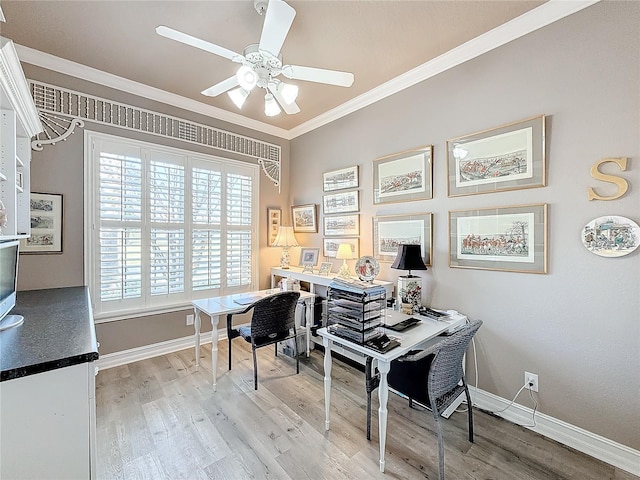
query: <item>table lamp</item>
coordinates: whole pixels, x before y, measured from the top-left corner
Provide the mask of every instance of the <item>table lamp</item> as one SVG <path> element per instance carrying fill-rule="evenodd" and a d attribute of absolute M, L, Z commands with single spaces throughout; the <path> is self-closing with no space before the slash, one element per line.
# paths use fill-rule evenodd
<path fill-rule="evenodd" d="M 281 256 L 280 265 L 281 269 L 288 269 L 290 264 L 290 259 L 289 248 L 299 246 L 294 234 L 292 226 L 280 226 L 276 237 L 272 246 L 283 248 Z"/>
<path fill-rule="evenodd" d="M 398 277 L 398 283 L 397 292 L 399 300 L 403 303 L 412 303 L 414 310 L 420 305 L 422 293 L 422 278 L 411 274 L 411 270 L 428 270 L 421 256 L 421 246 L 416 244 L 400 244 L 398 248 L 397 256 L 390 268 L 402 270 L 408 270 L 410 274 Z"/>
<path fill-rule="evenodd" d="M 339 270 L 338 275 L 341 278 L 349 278 L 350 276 L 349 268 L 346 262 L 347 259 L 352 259 L 353 255 L 351 245 L 346 243 L 343 243 L 339 245 L 337 252 L 336 258 L 343 260 L 343 263 Z"/>

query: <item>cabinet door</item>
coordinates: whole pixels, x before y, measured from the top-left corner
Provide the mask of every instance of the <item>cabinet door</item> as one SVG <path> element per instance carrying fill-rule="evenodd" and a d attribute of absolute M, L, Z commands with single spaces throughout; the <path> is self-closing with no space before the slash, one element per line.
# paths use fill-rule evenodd
<path fill-rule="evenodd" d="M 0 416 L 2 420 L 0 424 L 0 478 L 14 479 L 85 480 L 90 478 L 90 436 L 89 369 L 94 372 L 93 363 L 84 363 L 42 373 L 0 382 Z"/>

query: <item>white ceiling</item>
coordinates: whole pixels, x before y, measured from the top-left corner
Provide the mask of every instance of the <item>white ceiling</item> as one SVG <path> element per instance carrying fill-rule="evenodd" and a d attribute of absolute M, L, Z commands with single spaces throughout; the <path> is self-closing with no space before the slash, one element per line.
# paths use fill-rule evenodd
<path fill-rule="evenodd" d="M 69 1 L 2 0 L 2 9 L 6 18 L 0 33 L 17 43 L 20 60 L 132 92 L 286 138 L 291 138 L 390 94 L 585 7 L 594 0 L 574 1 L 501 0 L 495 1 L 287 1 L 298 12 L 281 51 L 284 63 L 354 72 L 356 82 L 349 88 L 290 80 L 301 88 L 297 101 L 302 111 L 294 115 L 265 116 L 263 94 L 254 89 L 241 111 L 237 109 L 226 94 L 213 98 L 200 95 L 202 90 L 234 74 L 239 65 L 218 56 L 156 35 L 155 26 L 165 25 L 241 53 L 246 46 L 259 41 L 263 18 L 254 10 L 253 1 L 101 1 L 95 0 Z"/>

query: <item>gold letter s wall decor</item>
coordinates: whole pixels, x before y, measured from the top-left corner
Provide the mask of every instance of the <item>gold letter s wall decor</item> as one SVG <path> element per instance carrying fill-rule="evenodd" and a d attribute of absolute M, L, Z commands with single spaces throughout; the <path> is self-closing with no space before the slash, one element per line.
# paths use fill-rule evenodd
<path fill-rule="evenodd" d="M 591 175 L 594 179 L 612 183 L 618 187 L 618 191 L 615 195 L 609 196 L 601 196 L 596 193 L 591 186 L 588 189 L 588 200 L 611 200 L 618 199 L 626 193 L 628 189 L 628 183 L 624 178 L 613 175 L 602 173 L 599 169 L 600 165 L 609 162 L 614 162 L 620 167 L 621 171 L 625 171 L 627 167 L 627 157 L 621 157 L 619 158 L 605 158 L 595 162 L 591 168 Z"/>

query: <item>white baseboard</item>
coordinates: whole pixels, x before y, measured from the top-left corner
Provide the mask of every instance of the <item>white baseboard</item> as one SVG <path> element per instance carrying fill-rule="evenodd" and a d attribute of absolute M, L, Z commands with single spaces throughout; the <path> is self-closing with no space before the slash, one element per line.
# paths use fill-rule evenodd
<path fill-rule="evenodd" d="M 535 412 L 536 427 L 526 427 L 546 437 L 640 477 L 640 451 L 631 448 L 557 419 L 541 413 Z M 194 337 L 190 336 L 100 356 L 96 365 L 101 369 L 107 369 L 185 349 L 194 347 Z M 470 386 L 470 391 L 474 405 L 481 409 L 492 411 L 500 410 L 508 406 L 511 401 L 474 387 Z M 531 425 L 533 410 L 527 407 L 515 403 L 500 415 L 504 419 L 523 426 Z M 211 343 L 211 332 L 201 334 L 201 343 Z M 226 329 L 218 331 L 219 340 L 226 339 Z"/>
<path fill-rule="evenodd" d="M 96 363 L 99 369 L 107 369 L 166 354 L 190 348 L 194 348 L 195 344 L 194 336 L 189 336 L 126 350 L 103 355 L 100 356 Z M 201 344 L 211 343 L 211 332 L 206 332 L 201 334 Z M 227 338 L 226 329 L 218 330 L 218 339 L 222 340 Z"/>
<path fill-rule="evenodd" d="M 511 407 L 497 415 L 511 422 L 522 425 L 542 435 L 635 475 L 640 477 L 640 451 L 634 449 L 544 414 L 536 412 L 535 417 L 535 427 L 531 427 L 533 410 L 527 407 L 514 403 Z M 483 410 L 494 411 L 502 410 L 509 405 L 510 401 L 487 392 L 470 386 L 470 391 L 474 405 Z"/>

